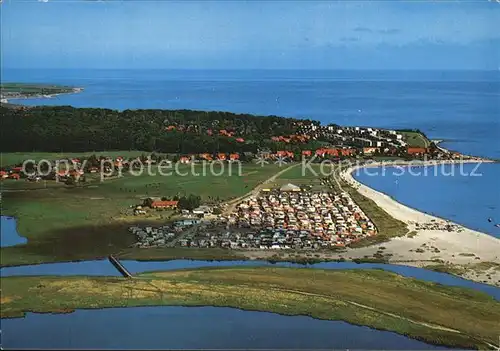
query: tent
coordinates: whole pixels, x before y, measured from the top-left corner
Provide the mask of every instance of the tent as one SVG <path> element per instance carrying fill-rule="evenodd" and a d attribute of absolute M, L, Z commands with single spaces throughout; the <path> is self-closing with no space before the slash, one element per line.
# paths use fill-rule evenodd
<path fill-rule="evenodd" d="M 300 191 L 301 189 L 301 188 L 293 184 L 289 183 L 285 185 L 283 185 L 280 189 L 280 191 L 284 192 L 289 191 Z"/>

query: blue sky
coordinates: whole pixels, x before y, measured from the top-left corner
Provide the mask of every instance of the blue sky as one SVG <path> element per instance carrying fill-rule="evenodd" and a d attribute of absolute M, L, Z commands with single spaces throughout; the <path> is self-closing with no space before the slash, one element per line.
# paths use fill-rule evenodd
<path fill-rule="evenodd" d="M 122 1 L 16 0 L 3 0 L 1 7 L 1 34 L 2 66 L 8 68 L 170 68 L 217 69 L 277 68 L 292 69 L 496 69 L 500 66 L 500 4 L 494 0 L 462 1 L 390 1 L 345 1 L 341 2 L 281 1 L 270 2 L 258 1 Z"/>

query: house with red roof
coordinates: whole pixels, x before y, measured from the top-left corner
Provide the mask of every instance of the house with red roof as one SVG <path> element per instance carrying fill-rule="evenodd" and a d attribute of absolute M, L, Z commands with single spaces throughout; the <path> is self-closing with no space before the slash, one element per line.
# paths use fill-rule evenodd
<path fill-rule="evenodd" d="M 374 147 L 364 147 L 363 149 L 363 153 L 366 155 L 370 155 L 375 153 L 376 151 L 377 153 L 378 148 Z"/>
<path fill-rule="evenodd" d="M 324 156 L 326 152 L 326 150 L 322 148 L 318 149 L 315 152 L 316 155 L 321 157 L 325 157 Z"/>
<path fill-rule="evenodd" d="M 181 158 L 180 156 L 179 162 L 182 164 L 187 164 L 191 162 L 191 159 L 190 158 L 186 156 L 182 156 Z"/>
<path fill-rule="evenodd" d="M 353 149 L 342 149 L 341 152 L 342 156 L 353 156 L 355 154 L 355 150 Z"/>
<path fill-rule="evenodd" d="M 419 147 L 408 147 L 407 152 L 410 155 L 422 155 L 427 153 L 428 152 L 427 148 Z"/>
<path fill-rule="evenodd" d="M 70 172 L 69 170 L 69 175 L 74 177 L 78 177 L 84 174 L 85 173 L 81 170 L 71 170 Z"/>
<path fill-rule="evenodd" d="M 226 130 L 222 129 L 224 130 L 220 130 L 219 133 L 219 134 L 223 136 L 232 137 L 234 134 L 234 132 L 230 132 Z"/>
<path fill-rule="evenodd" d="M 199 154 L 199 158 L 204 160 L 209 161 L 213 160 L 212 156 L 210 155 L 212 154 L 206 153 L 201 153 L 203 154 Z"/>
<path fill-rule="evenodd" d="M 151 206 L 150 207 L 154 209 L 165 209 L 169 208 L 173 209 L 177 208 L 178 202 L 179 201 L 168 200 L 166 201 L 155 201 L 151 202 Z"/>
<path fill-rule="evenodd" d="M 339 155 L 339 151 L 338 149 L 330 148 L 331 149 L 327 149 L 326 152 L 327 155 L 332 156 L 338 157 Z"/>

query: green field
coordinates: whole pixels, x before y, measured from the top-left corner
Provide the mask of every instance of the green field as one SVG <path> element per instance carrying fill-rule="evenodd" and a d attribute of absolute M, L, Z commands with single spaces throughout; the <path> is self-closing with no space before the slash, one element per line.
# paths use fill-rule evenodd
<path fill-rule="evenodd" d="M 281 170 L 276 164 L 263 167 L 253 164 L 244 164 L 240 176 L 235 165 L 230 176 L 227 168 L 223 176 L 211 175 L 208 168 L 206 176 L 196 176 L 190 173 L 190 166 L 181 166 L 178 170 L 187 176 L 175 175 L 166 176 L 158 175 L 126 176 L 101 182 L 97 179 L 90 179 L 85 186 L 71 187 L 50 182 L 46 190 L 39 184 L 42 189 L 19 191 L 23 183 L 31 187 L 33 183 L 23 181 L 7 180 L 2 182 L 3 190 L 17 190 L 4 192 L 2 202 L 2 214 L 16 217 L 18 221 L 18 232 L 29 240 L 27 245 L 1 249 L 1 264 L 20 264 L 47 261 L 85 259 L 105 256 L 128 248 L 135 240 L 126 229 L 133 223 L 144 223 L 163 224 L 170 220 L 173 211 L 150 211 L 147 216 L 133 216 L 130 206 L 142 203 L 143 198 L 194 194 L 201 196 L 203 201 L 226 200 L 243 195 L 262 182 Z M 202 166 L 195 166 L 196 173 L 202 173 Z M 156 168 L 151 169 L 156 172 Z"/>
<path fill-rule="evenodd" d="M 445 286 L 418 280 L 379 270 L 327 270 L 302 268 L 248 267 L 232 268 L 206 268 L 141 274 L 134 279 L 107 277 L 2 277 L 1 317 L 20 317 L 26 312 L 69 312 L 78 308 L 93 308 L 174 305 L 195 306 L 220 306 L 279 313 L 286 315 L 306 315 L 321 319 L 346 321 L 350 323 L 398 333 L 432 343 L 464 348 L 491 348 L 498 344 L 498 332 L 500 325 L 500 303 L 486 294 L 469 289 Z"/>
<path fill-rule="evenodd" d="M 414 147 L 424 147 L 426 148 L 430 146 L 431 141 L 422 134 L 418 132 L 402 131 L 398 133 L 402 134 L 404 139 L 405 139 L 409 146 Z"/>

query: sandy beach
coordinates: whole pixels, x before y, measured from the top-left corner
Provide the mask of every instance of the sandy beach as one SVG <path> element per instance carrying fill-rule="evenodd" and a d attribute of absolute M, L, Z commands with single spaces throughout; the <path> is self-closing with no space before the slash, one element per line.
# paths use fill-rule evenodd
<path fill-rule="evenodd" d="M 373 163 L 367 166 L 354 166 L 342 172 L 340 177 L 363 195 L 371 199 L 380 207 L 393 217 L 406 223 L 412 235 L 394 239 L 375 247 L 385 247 L 384 252 L 393 254 L 389 262 L 414 266 L 423 266 L 432 264 L 431 260 L 441 260 L 446 263 L 459 265 L 467 271 L 461 275 L 468 279 L 500 286 L 500 269 L 491 268 L 483 269 L 487 266 L 486 262 L 500 263 L 500 239 L 481 232 L 475 231 L 450 221 L 421 212 L 397 202 L 387 195 L 370 188 L 354 179 L 352 173 L 363 167 L 375 167 L 395 165 L 391 163 Z M 429 166 L 439 164 L 474 162 L 489 162 L 484 160 L 465 160 L 463 161 L 454 161 L 426 162 L 421 166 Z M 347 254 L 356 256 L 360 254 L 368 254 L 373 251 L 373 247 L 357 249 L 350 249 Z M 446 229 L 449 224 L 453 227 L 451 231 Z M 398 165 L 405 166 L 403 162 L 397 162 Z M 478 262 L 483 264 L 478 266 Z"/>

